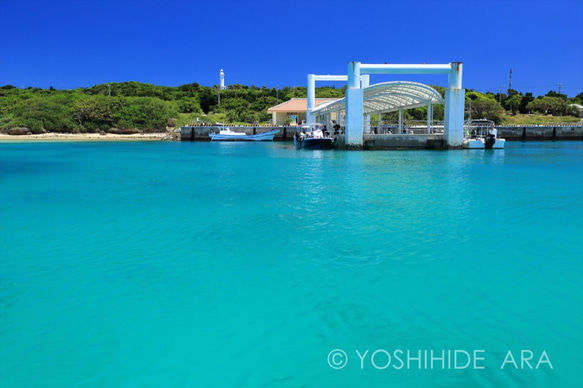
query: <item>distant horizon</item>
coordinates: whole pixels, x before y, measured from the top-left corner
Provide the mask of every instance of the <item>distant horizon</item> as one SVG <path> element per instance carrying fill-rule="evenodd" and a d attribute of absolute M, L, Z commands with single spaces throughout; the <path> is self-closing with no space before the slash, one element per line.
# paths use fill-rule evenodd
<path fill-rule="evenodd" d="M 463 63 L 463 87 L 485 93 L 508 89 L 510 82 L 514 90 L 539 96 L 552 90 L 573 97 L 583 91 L 583 30 L 581 26 L 583 3 L 579 0 L 483 0 L 479 2 L 417 0 L 413 3 L 372 0 L 360 0 L 357 9 L 347 0 L 298 0 L 291 8 L 288 2 L 255 0 L 243 3 L 233 0 L 224 0 L 219 4 L 181 0 L 116 0 L 86 1 L 64 0 L 3 1 L 0 17 L 0 85 L 66 90 L 117 82 L 136 82 L 173 87 L 195 82 L 208 87 L 219 84 L 219 70 L 224 68 L 226 84 L 257 85 L 261 87 L 307 86 L 307 74 L 347 74 L 348 62 L 407 64 L 441 64 L 459 61 Z M 447 87 L 447 76 L 387 76 L 373 75 L 370 84 L 392 80 L 406 80 Z M 343 83 L 335 82 L 315 85 L 342 87 Z"/>

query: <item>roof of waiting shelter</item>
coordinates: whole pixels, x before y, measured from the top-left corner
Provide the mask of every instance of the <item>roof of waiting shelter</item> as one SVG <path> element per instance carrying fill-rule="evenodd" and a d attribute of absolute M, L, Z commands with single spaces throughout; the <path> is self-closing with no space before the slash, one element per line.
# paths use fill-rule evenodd
<path fill-rule="evenodd" d="M 267 110 L 268 113 L 277 112 L 306 112 L 307 108 L 307 98 L 292 98 L 292 99 L 279 104 L 275 106 L 271 107 Z M 318 106 L 324 103 L 334 102 L 338 100 L 335 98 L 316 98 L 315 101 L 315 105 Z"/>
<path fill-rule="evenodd" d="M 395 111 L 402 109 L 410 109 L 431 104 L 443 104 L 443 99 L 438 91 L 427 85 L 419 83 L 406 81 L 392 81 L 372 85 L 363 89 L 363 114 L 370 114 Z M 345 98 L 336 100 L 320 104 L 313 111 L 313 113 L 325 114 L 332 111 L 345 110 Z"/>

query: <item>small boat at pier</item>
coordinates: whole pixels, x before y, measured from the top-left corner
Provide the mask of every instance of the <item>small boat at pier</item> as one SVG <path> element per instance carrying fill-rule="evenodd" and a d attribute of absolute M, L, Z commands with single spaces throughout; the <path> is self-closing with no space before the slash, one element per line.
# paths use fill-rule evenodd
<path fill-rule="evenodd" d="M 218 132 L 211 131 L 209 134 L 211 141 L 273 141 L 274 136 L 280 131 L 278 129 L 262 133 L 248 135 L 244 132 L 237 132 L 233 131 L 228 127 L 222 127 L 218 128 Z"/>
<path fill-rule="evenodd" d="M 505 144 L 505 139 L 498 137 L 494 122 L 490 120 L 482 119 L 476 119 L 472 120 L 469 120 L 464 123 L 464 138 L 462 142 L 462 147 L 466 149 L 503 149 Z"/>
<path fill-rule="evenodd" d="M 304 125 L 300 129 L 294 136 L 294 143 L 297 149 L 330 149 L 334 148 L 336 138 L 331 136 L 330 132 L 327 130 L 325 125 L 317 123 Z"/>

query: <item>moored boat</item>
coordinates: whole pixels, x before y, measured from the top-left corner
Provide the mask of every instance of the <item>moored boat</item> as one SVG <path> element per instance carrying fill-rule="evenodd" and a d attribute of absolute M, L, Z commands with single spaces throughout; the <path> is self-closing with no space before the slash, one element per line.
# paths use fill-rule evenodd
<path fill-rule="evenodd" d="M 469 120 L 464 123 L 464 138 L 462 142 L 462 147 L 466 149 L 503 149 L 505 144 L 505 139 L 499 138 L 493 121 L 484 119 L 476 119 L 474 120 Z"/>
<path fill-rule="evenodd" d="M 325 125 L 317 123 L 311 124 L 303 125 L 300 130 L 294 137 L 294 143 L 297 149 L 303 148 L 304 149 L 330 149 L 334 148 L 336 138 L 331 136 L 330 132 L 327 130 Z"/>
<path fill-rule="evenodd" d="M 219 128 L 218 132 L 212 132 L 208 134 L 212 141 L 273 141 L 274 136 L 280 131 L 278 129 L 262 133 L 248 135 L 244 132 L 236 132 L 227 127 Z"/>

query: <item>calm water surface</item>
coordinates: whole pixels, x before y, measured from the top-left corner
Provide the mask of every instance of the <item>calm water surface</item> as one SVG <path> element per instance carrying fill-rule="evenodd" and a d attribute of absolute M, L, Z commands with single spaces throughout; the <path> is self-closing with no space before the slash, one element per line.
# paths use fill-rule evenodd
<path fill-rule="evenodd" d="M 508 143 L 506 150 L 430 152 L 426 151 L 356 152 L 297 151 L 284 143 L 46 143 L 0 144 L 0 387 L 579 387 L 583 385 L 583 142 Z"/>

